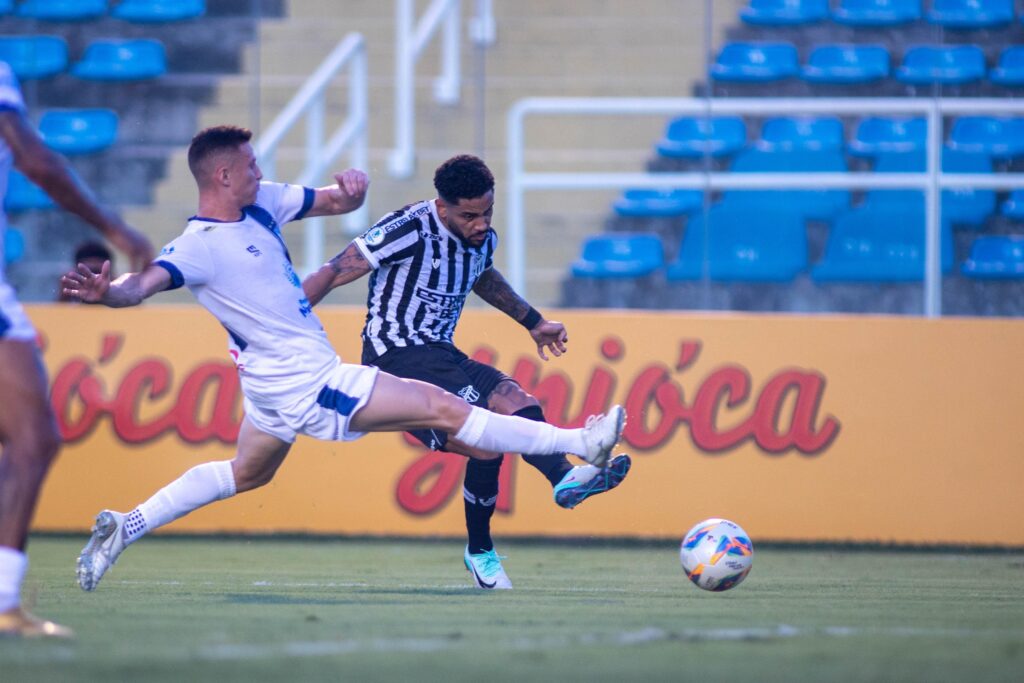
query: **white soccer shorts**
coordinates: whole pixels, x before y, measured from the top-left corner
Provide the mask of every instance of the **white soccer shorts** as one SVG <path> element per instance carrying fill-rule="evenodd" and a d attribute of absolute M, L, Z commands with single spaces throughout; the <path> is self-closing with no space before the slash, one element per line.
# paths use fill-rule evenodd
<path fill-rule="evenodd" d="M 13 288 L 7 283 L 0 280 L 0 339 L 7 339 L 23 341 L 35 341 L 37 333 L 17 299 Z"/>

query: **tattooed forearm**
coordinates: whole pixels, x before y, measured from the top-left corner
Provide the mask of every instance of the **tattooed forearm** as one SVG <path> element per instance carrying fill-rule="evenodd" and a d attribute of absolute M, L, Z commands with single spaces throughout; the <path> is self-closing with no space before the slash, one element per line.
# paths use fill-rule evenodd
<path fill-rule="evenodd" d="M 334 257 L 317 271 L 306 278 L 302 285 L 306 296 L 313 306 L 319 303 L 330 290 L 356 280 L 370 271 L 372 267 L 355 244 L 351 243 L 340 253 Z"/>
<path fill-rule="evenodd" d="M 483 272 L 472 290 L 486 302 L 501 311 L 505 313 L 517 321 L 522 321 L 530 311 L 530 305 L 520 296 L 514 290 L 496 268 L 492 268 Z"/>

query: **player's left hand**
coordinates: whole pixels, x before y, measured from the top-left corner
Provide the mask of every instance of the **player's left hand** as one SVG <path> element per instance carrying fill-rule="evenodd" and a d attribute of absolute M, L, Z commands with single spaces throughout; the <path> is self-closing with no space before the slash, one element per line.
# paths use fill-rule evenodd
<path fill-rule="evenodd" d="M 545 320 L 529 331 L 536 344 L 539 357 L 545 361 L 549 359 L 544 350 L 546 350 L 556 357 L 560 356 L 567 351 L 566 346 L 568 340 L 566 328 L 561 322 Z"/>
<path fill-rule="evenodd" d="M 334 178 L 337 183 L 339 195 L 337 199 L 341 213 L 347 213 L 359 208 L 364 202 L 369 183 L 368 175 L 363 171 L 356 169 L 349 169 L 341 173 L 334 174 Z"/>

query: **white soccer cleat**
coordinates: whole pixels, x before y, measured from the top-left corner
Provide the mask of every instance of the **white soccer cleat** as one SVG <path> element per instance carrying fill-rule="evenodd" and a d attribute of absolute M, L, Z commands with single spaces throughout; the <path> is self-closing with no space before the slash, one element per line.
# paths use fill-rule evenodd
<path fill-rule="evenodd" d="M 593 465 L 581 465 L 573 467 L 553 489 L 554 500 L 561 508 L 572 509 L 590 497 L 616 488 L 623 480 L 629 472 L 631 465 L 631 457 L 626 454 L 619 454 L 606 467 L 600 468 Z"/>
<path fill-rule="evenodd" d="M 86 591 L 94 591 L 102 577 L 115 562 L 126 546 L 123 539 L 124 514 L 109 510 L 103 510 L 97 515 L 90 539 L 78 557 L 76 574 L 80 587 Z"/>
<path fill-rule="evenodd" d="M 621 405 L 615 405 L 606 414 L 588 417 L 583 432 L 583 439 L 586 445 L 586 453 L 577 454 L 589 463 L 598 467 L 605 467 L 613 449 L 620 439 L 625 423 L 625 411 Z"/>
<path fill-rule="evenodd" d="M 503 568 L 501 562 L 504 557 L 499 555 L 493 550 L 478 554 L 470 554 L 467 546 L 464 552 L 464 562 L 467 569 L 472 574 L 476 587 L 487 590 L 507 590 L 513 588 L 512 583 Z"/>

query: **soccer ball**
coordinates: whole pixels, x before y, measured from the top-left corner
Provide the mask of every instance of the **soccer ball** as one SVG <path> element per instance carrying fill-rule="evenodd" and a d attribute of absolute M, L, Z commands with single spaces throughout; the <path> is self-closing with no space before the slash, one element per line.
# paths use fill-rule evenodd
<path fill-rule="evenodd" d="M 701 589 L 718 592 L 733 588 L 743 581 L 752 568 L 753 546 L 746 532 L 738 525 L 728 520 L 713 518 L 701 522 L 692 527 L 683 538 L 680 550 L 680 558 L 683 569 L 691 581 Z"/>

